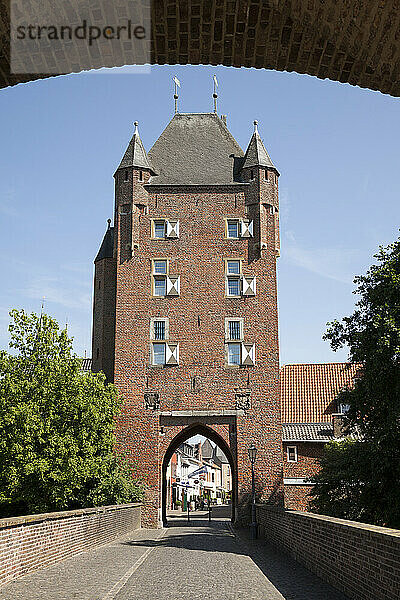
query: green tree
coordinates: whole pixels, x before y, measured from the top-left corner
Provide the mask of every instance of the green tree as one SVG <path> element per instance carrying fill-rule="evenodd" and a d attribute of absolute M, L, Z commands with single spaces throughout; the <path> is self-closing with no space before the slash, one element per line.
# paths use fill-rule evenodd
<path fill-rule="evenodd" d="M 104 374 L 81 373 L 82 361 L 72 352 L 72 341 L 65 330 L 60 330 L 56 321 L 47 315 L 28 315 L 23 311 L 14 310 L 10 314 L 12 321 L 9 328 L 13 354 L 0 350 L 0 515 L 5 516 L 77 508 L 87 506 L 137 501 L 143 497 L 143 486 L 132 478 L 132 468 L 115 452 L 114 419 L 120 410 L 121 402 L 115 387 L 105 384 Z"/>
<path fill-rule="evenodd" d="M 313 493 L 312 508 L 326 514 L 396 527 L 400 527 L 400 237 L 394 244 L 381 248 L 375 257 L 378 263 L 371 266 L 365 275 L 355 278 L 356 289 L 354 293 L 360 295 L 355 310 L 351 316 L 329 323 L 325 339 L 329 340 L 334 350 L 348 346 L 350 362 L 361 366 L 353 387 L 339 393 L 338 401 L 350 406 L 346 419 L 347 428 L 359 432 L 360 440 L 334 442 L 326 447 L 326 451 Z"/>

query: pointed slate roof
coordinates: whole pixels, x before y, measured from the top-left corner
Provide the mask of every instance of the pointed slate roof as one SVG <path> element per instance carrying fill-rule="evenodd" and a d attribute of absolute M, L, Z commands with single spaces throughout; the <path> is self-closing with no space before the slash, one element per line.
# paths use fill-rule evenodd
<path fill-rule="evenodd" d="M 214 113 L 176 113 L 148 153 L 150 160 L 159 175 L 150 178 L 150 185 L 215 185 L 228 184 L 233 185 L 240 182 L 238 175 L 244 154 L 241 148 L 218 115 Z"/>
<path fill-rule="evenodd" d="M 148 169 L 155 173 L 154 169 L 152 167 L 145 149 L 139 135 L 138 128 L 138 123 L 136 120 L 135 125 L 135 130 L 117 170 L 123 168 L 132 167 Z"/>
<path fill-rule="evenodd" d="M 278 172 L 269 155 L 258 132 L 257 121 L 254 121 L 255 129 L 248 146 L 245 156 L 242 168 L 253 167 L 259 166 L 273 168 Z"/>
<path fill-rule="evenodd" d="M 105 258 L 113 258 L 114 234 L 114 227 L 109 226 L 105 234 L 101 245 L 98 253 L 93 263 L 95 263 Z"/>

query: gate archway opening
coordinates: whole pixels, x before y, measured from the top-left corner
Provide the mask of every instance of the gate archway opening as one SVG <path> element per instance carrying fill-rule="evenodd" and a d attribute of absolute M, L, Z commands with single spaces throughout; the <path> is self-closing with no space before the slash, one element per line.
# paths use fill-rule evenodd
<path fill-rule="evenodd" d="M 178 434 L 172 440 L 165 453 L 162 464 L 162 522 L 165 527 L 168 521 L 168 505 L 171 500 L 171 496 L 168 492 L 171 485 L 171 479 L 167 477 L 168 468 L 172 458 L 181 445 L 196 436 L 200 436 L 209 440 L 216 445 L 225 457 L 228 462 L 230 473 L 231 492 L 229 496 L 229 500 L 231 507 L 231 520 L 235 521 L 237 502 L 237 471 L 236 462 L 231 449 L 224 439 L 213 429 L 201 423 L 197 423 L 186 427 Z M 210 497 L 210 493 L 206 492 L 204 482 L 202 487 L 200 476 L 197 485 L 193 483 L 192 490 L 198 494 L 201 488 L 200 495 L 196 495 L 196 502 L 204 499 Z M 207 470 L 212 468 L 209 462 L 199 457 L 197 468 L 200 469 L 205 466 Z M 190 471 L 187 476 L 195 481 L 195 474 L 192 478 Z M 175 482 L 176 484 L 180 483 L 183 490 L 183 481 Z M 194 463 L 191 468 L 196 467 Z M 193 474 L 196 469 L 192 469 Z M 178 484 L 175 489 L 179 487 Z"/>

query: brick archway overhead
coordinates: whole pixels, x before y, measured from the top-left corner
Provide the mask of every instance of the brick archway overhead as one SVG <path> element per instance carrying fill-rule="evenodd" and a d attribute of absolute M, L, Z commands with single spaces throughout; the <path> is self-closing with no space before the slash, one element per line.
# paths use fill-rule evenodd
<path fill-rule="evenodd" d="M 400 96 L 400 31 L 399 22 L 400 0 L 298 0 L 153 0 L 152 5 L 152 64 L 203 64 L 252 67 L 297 72 L 372 89 L 396 96 Z M 9 64 L 9 0 L 0 0 L 0 88 L 44 77 L 36 75 L 11 75 Z M 130 63 L 115 61 L 115 67 Z"/>

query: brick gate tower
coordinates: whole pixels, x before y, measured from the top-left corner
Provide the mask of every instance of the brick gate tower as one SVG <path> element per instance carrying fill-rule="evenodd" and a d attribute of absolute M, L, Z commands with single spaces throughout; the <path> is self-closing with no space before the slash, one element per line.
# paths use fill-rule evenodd
<path fill-rule="evenodd" d="M 254 121 L 254 131 L 245 154 L 227 128 L 225 118 L 213 113 L 187 114 L 176 113 L 149 152 L 145 151 L 135 122 L 135 131 L 115 175 L 115 203 L 114 226 L 109 225 L 95 262 L 93 340 L 93 371 L 105 371 L 109 381 L 113 381 L 124 398 L 124 408 L 117 425 L 118 444 L 131 459 L 135 472 L 144 477 L 148 486 L 143 525 L 157 526 L 165 516 L 165 470 L 171 455 L 181 442 L 196 434 L 203 434 L 217 443 L 226 454 L 232 468 L 234 483 L 234 518 L 240 518 L 242 508 L 248 500 L 251 484 L 248 448 L 252 442 L 257 446 L 256 489 L 260 498 L 276 503 L 283 503 L 280 413 L 278 389 L 279 375 L 276 259 L 279 253 L 278 206 L 278 173 L 265 148 Z"/>

